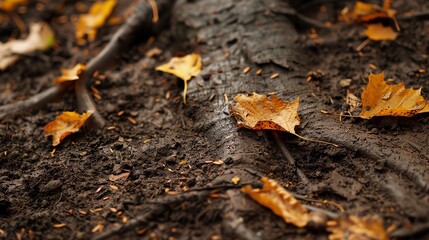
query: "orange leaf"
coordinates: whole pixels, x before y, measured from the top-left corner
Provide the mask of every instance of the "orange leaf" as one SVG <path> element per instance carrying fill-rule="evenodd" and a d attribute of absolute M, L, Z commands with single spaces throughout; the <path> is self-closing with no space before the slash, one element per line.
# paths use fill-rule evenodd
<path fill-rule="evenodd" d="M 64 112 L 60 115 L 55 118 L 55 120 L 47 124 L 44 128 L 45 136 L 53 136 L 53 146 L 56 146 L 67 136 L 78 131 L 88 118 L 92 115 L 93 111 L 89 111 L 81 115 L 75 112 Z"/>
<path fill-rule="evenodd" d="M 235 107 L 230 104 L 231 114 L 238 122 L 238 126 L 255 130 L 275 130 L 284 131 L 295 134 L 295 126 L 300 124 L 300 120 L 298 115 L 299 99 L 298 97 L 292 102 L 286 102 L 273 95 L 269 97 L 255 93 L 249 95 L 239 94 L 233 98 L 236 103 Z"/>
<path fill-rule="evenodd" d="M 62 75 L 58 77 L 54 80 L 54 82 L 59 83 L 67 81 L 74 81 L 79 79 L 79 75 L 85 70 L 86 66 L 85 64 L 78 64 L 73 67 L 74 68 L 68 69 L 61 69 Z"/>
<path fill-rule="evenodd" d="M 390 2 L 386 1 L 384 2 L 383 7 L 378 6 L 378 5 L 357 1 L 353 9 L 352 15 L 353 19 L 357 22 L 368 22 L 374 20 L 378 18 L 390 18 L 394 20 L 395 20 L 395 18 L 396 10 L 390 8 Z"/>
<path fill-rule="evenodd" d="M 347 216 L 328 222 L 328 231 L 332 233 L 329 236 L 329 240 L 359 239 L 362 240 L 387 240 L 388 238 L 387 234 L 384 228 L 382 221 L 379 217 L 375 216 L 364 217 L 360 218 L 356 216 L 350 215 L 352 216 Z"/>
<path fill-rule="evenodd" d="M 1 1 L 0 2 L 0 9 L 6 11 L 11 11 L 15 10 L 16 6 L 22 4 L 20 5 L 24 5 L 28 3 L 28 1 L 26 0 L 3 0 Z"/>
<path fill-rule="evenodd" d="M 253 189 L 250 185 L 244 186 L 241 190 L 250 196 L 254 200 L 260 204 L 270 209 L 277 215 L 283 218 L 284 222 L 290 223 L 298 227 L 305 227 L 311 218 L 306 208 L 286 190 L 273 180 L 266 178 L 262 178 L 264 185 L 262 189 Z"/>
<path fill-rule="evenodd" d="M 103 2 L 95 2 L 91 7 L 88 14 L 82 14 L 79 18 L 76 26 L 76 30 L 75 35 L 77 39 L 79 44 L 83 44 L 85 41 L 85 36 L 87 36 L 90 42 L 94 41 L 97 33 L 98 28 L 104 25 L 105 22 L 112 12 L 116 4 L 116 0 L 107 0 Z"/>
<path fill-rule="evenodd" d="M 173 57 L 168 63 L 160 65 L 161 66 L 156 67 L 156 71 L 161 71 L 172 74 L 180 78 L 184 81 L 185 86 L 183 95 L 184 99 L 184 103 L 186 104 L 187 83 L 192 77 L 197 76 L 200 72 L 202 67 L 201 58 L 200 54 L 196 53 L 192 53 L 183 57 Z"/>
<path fill-rule="evenodd" d="M 384 72 L 377 75 L 370 73 L 369 78 L 369 82 L 362 95 L 362 109 L 360 114 L 360 118 L 369 119 L 375 116 L 401 116 L 410 117 L 422 112 L 429 112 L 429 105 L 425 99 L 421 95 L 421 88 L 417 90 L 411 89 L 406 89 L 403 83 L 395 85 L 388 85 L 384 80 Z"/>
<path fill-rule="evenodd" d="M 384 26 L 380 23 L 376 23 L 378 24 L 369 24 L 364 32 L 369 39 L 376 41 L 391 41 L 396 39 L 398 35 L 398 32 L 396 32 L 389 26 Z"/>

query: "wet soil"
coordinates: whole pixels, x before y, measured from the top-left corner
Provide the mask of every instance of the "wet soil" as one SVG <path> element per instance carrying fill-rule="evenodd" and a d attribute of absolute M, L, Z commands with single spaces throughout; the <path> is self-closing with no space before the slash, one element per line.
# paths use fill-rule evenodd
<path fill-rule="evenodd" d="M 409 87 L 422 87 L 422 94 L 427 98 L 429 90 L 429 21 L 400 21 L 401 31 L 397 41 L 370 42 L 359 52 L 355 49 L 366 39 L 363 25 L 338 22 L 337 15 L 346 6 L 352 6 L 352 2 L 340 3 L 334 1 L 294 6 L 298 11 L 320 22 L 331 22 L 333 26 L 326 29 L 315 28 L 264 3 L 261 11 L 255 11 L 255 15 L 273 20 L 291 18 L 297 32 L 292 50 L 299 53 L 299 60 L 278 58 L 263 63 L 251 49 L 242 50 L 242 41 L 249 46 L 251 42 L 230 32 L 227 37 L 213 27 L 221 23 L 250 25 L 255 19 L 230 20 L 234 9 L 255 1 L 222 1 L 179 1 L 174 11 L 171 27 L 149 42 L 133 46 L 129 53 L 124 53 L 118 66 L 96 77 L 91 86 L 99 91 L 101 99 L 96 99 L 97 107 L 108 123 L 106 127 L 99 129 L 86 128 L 68 137 L 57 147 L 52 147 L 50 139 L 43 135 L 43 127 L 63 111 L 78 110 L 72 91 L 41 109 L 2 120 L 0 126 L 0 239 L 90 239 L 124 224 L 138 222 L 110 239 L 144 239 L 327 239 L 327 232 L 311 229 L 299 229 L 287 224 L 268 210 L 256 204 L 237 190 L 241 186 L 230 183 L 231 175 L 240 177 L 241 183 L 257 183 L 260 176 L 270 176 L 294 193 L 315 200 L 327 200 L 336 204 L 304 202 L 334 212 L 345 212 L 362 216 L 376 214 L 382 216 L 386 228 L 392 225 L 405 228 L 428 223 L 429 196 L 427 189 L 429 163 L 427 113 L 410 118 L 377 118 L 370 121 L 319 114 L 315 117 L 308 112 L 318 113 L 322 110 L 339 113 L 347 111 L 346 95 L 348 90 L 360 97 L 370 72 L 383 72 L 393 82 L 403 81 Z M 52 81 L 62 69 L 90 60 L 105 44 L 119 26 L 115 25 L 102 27 L 96 41 L 85 46 L 78 46 L 74 37 L 74 23 L 78 14 L 86 11 L 91 1 L 80 1 L 78 5 L 70 1 L 32 1 L 28 8 L 19 8 L 19 15 L 26 24 L 40 19 L 49 22 L 55 31 L 57 45 L 53 50 L 28 56 L 0 74 L 0 104 L 6 104 L 27 98 L 53 85 Z M 279 136 L 309 181 L 305 182 L 297 176 L 295 166 L 290 166 L 271 135 L 235 129 L 221 90 L 209 91 L 224 81 L 246 81 L 251 78 L 269 83 L 271 74 L 276 73 L 298 79 L 312 99 L 301 104 L 302 123 L 296 130 L 303 135 L 342 144 L 339 148 L 305 141 L 287 134 Z M 182 101 L 183 82 L 172 76 L 154 71 L 155 67 L 174 56 L 192 52 L 201 51 L 205 69 L 199 77 L 191 81 L 187 106 Z M 427 1 L 396 1 L 393 5 L 398 14 L 429 11 Z M 0 23 L 0 37 L 2 41 L 22 35 L 12 20 L 4 14 Z M 125 17 L 131 4 L 121 0 L 113 15 Z M 260 155 L 254 163 L 245 158 L 248 150 L 238 153 L 239 149 L 253 148 Z M 391 159 L 415 161 L 402 168 Z M 261 93 L 272 92 L 271 88 L 262 84 L 256 86 Z M 313 119 L 332 127 L 331 131 L 320 129 Z M 245 231 L 232 227 L 238 219 L 244 223 Z M 294 96 L 275 88 L 286 101 Z M 283 43 L 274 41 L 270 54 Z M 231 136 L 238 139 L 230 146 L 226 139 Z M 245 75 L 241 70 L 252 65 L 252 70 Z M 258 68 L 265 69 L 262 77 L 255 74 Z M 423 234 L 412 239 L 428 237 L 428 232 L 423 230 Z M 254 90 L 252 86 L 245 85 L 241 91 Z M 231 100 L 234 89 L 225 91 Z M 406 172 L 414 167 L 422 171 Z"/>

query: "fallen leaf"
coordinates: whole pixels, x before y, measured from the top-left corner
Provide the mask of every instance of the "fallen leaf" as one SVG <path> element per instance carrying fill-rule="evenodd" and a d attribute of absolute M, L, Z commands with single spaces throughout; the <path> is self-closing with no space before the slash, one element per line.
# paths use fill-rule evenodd
<path fill-rule="evenodd" d="M 392 85 L 388 85 L 384 80 L 384 72 L 376 75 L 370 72 L 369 78 L 369 82 L 362 94 L 362 109 L 360 114 L 360 118 L 369 119 L 375 116 L 399 116 L 410 117 L 422 112 L 429 112 L 429 105 L 425 99 L 421 95 L 421 88 L 416 90 L 412 89 L 406 89 L 403 83 Z"/>
<path fill-rule="evenodd" d="M 375 23 L 377 24 L 371 24 L 367 25 L 367 27 L 364 33 L 370 39 L 376 41 L 391 41 L 396 39 L 398 35 L 398 32 L 396 32 L 389 26 L 384 26 L 380 23 Z"/>
<path fill-rule="evenodd" d="M 67 81 L 74 81 L 79 79 L 79 75 L 85 70 L 86 66 L 85 64 L 78 64 L 73 67 L 74 68 L 68 69 L 61 69 L 62 75 L 58 77 L 54 80 L 57 83 L 59 83 Z"/>
<path fill-rule="evenodd" d="M 384 228 L 382 221 L 379 217 L 375 216 L 371 216 L 359 218 L 359 217 L 350 215 L 352 216 L 347 216 L 328 222 L 328 231 L 331 232 L 328 239 L 333 240 L 355 239 L 364 240 L 387 240 L 388 236 Z"/>
<path fill-rule="evenodd" d="M 0 9 L 6 11 L 12 11 L 16 9 L 17 5 L 24 5 L 28 3 L 28 1 L 26 0 L 1 0 L 0 3 Z"/>
<path fill-rule="evenodd" d="M 183 95 L 184 103 L 186 104 L 187 83 L 192 77 L 197 76 L 200 72 L 202 67 L 201 58 L 200 54 L 196 53 L 192 53 L 183 57 L 175 57 L 171 59 L 168 63 L 156 67 L 156 70 L 161 71 L 172 74 L 180 78 L 184 81 L 185 86 L 184 87 L 184 91 Z"/>
<path fill-rule="evenodd" d="M 232 183 L 236 185 L 237 184 L 239 183 L 240 179 L 238 176 L 234 176 L 231 180 Z"/>
<path fill-rule="evenodd" d="M 16 62 L 23 55 L 30 54 L 37 51 L 45 51 L 53 45 L 55 40 L 53 31 L 47 23 L 42 22 L 38 23 L 35 23 L 30 26 L 30 32 L 27 38 L 22 40 L 11 40 L 5 43 L 0 43 L 0 70 L 4 70 Z"/>
<path fill-rule="evenodd" d="M 296 199 L 287 191 L 276 182 L 274 180 L 266 178 L 261 178 L 264 184 L 263 189 L 253 188 L 249 185 L 243 187 L 241 190 L 250 196 L 254 200 L 260 204 L 272 210 L 278 216 L 282 217 L 285 222 L 290 223 L 298 227 L 305 227 L 310 220 L 310 216 L 306 208 Z"/>
<path fill-rule="evenodd" d="M 361 101 L 358 97 L 348 90 L 347 89 L 346 102 L 349 106 L 348 112 L 349 111 L 351 113 L 362 105 Z"/>
<path fill-rule="evenodd" d="M 254 130 L 275 130 L 284 131 L 295 134 L 295 126 L 300 124 L 300 120 L 298 114 L 299 98 L 297 98 L 291 102 L 286 102 L 280 99 L 275 95 L 267 96 L 253 93 L 249 95 L 245 94 L 239 94 L 233 98 L 236 103 L 236 106 L 230 105 L 230 114 L 238 121 L 238 127 L 248 128 Z"/>
<path fill-rule="evenodd" d="M 82 14 L 79 18 L 76 26 L 76 30 L 75 35 L 78 42 L 81 45 L 85 43 L 85 37 L 87 36 L 89 41 L 91 42 L 95 40 L 97 34 L 97 30 L 102 26 L 103 26 L 109 16 L 112 12 L 116 4 L 116 0 L 107 0 L 103 2 L 99 1 L 94 3 L 87 14 Z"/>
<path fill-rule="evenodd" d="M 47 124 L 44 128 L 45 136 L 53 136 L 53 146 L 56 146 L 67 136 L 78 131 L 88 118 L 92 115 L 93 111 L 89 111 L 81 115 L 75 112 L 64 112 L 60 115 L 55 118 L 55 120 Z"/>
<path fill-rule="evenodd" d="M 66 226 L 67 226 L 67 225 L 63 223 L 58 223 L 60 224 L 54 224 L 53 227 L 56 228 L 62 228 Z"/>

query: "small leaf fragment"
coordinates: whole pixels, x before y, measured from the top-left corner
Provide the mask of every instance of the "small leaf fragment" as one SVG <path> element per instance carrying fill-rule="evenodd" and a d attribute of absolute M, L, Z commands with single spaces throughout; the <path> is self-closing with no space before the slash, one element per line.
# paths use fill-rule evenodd
<path fill-rule="evenodd" d="M 369 24 L 364 32 L 366 36 L 370 39 L 374 41 L 392 41 L 396 39 L 398 35 L 398 32 L 396 32 L 389 26 L 384 26 L 380 23 L 376 23 L 378 24 Z"/>
<path fill-rule="evenodd" d="M 42 22 L 38 23 L 35 23 L 30 26 L 30 32 L 27 38 L 22 40 L 12 40 L 5 43 L 0 43 L 0 70 L 4 70 L 15 63 L 23 55 L 30 54 L 37 51 L 46 51 L 53 45 L 55 41 L 54 32 L 47 23 Z"/>
<path fill-rule="evenodd" d="M 238 176 L 234 176 L 231 180 L 232 183 L 236 185 L 237 184 L 239 183 L 240 179 Z"/>
<path fill-rule="evenodd" d="M 384 73 L 377 74 L 370 73 L 368 85 L 364 90 L 362 94 L 362 109 L 360 114 L 360 118 L 369 119 L 375 116 L 397 116 L 410 117 L 423 112 L 429 112 L 429 105 L 425 99 L 421 95 L 421 88 L 416 90 L 412 89 L 406 89 L 403 83 L 394 85 L 388 85 L 384 80 Z"/>
<path fill-rule="evenodd" d="M 385 230 L 381 219 L 377 216 L 369 216 L 360 218 L 356 216 L 351 215 L 349 216 L 343 216 L 338 219 L 334 220 L 328 222 L 328 231 L 331 232 L 329 236 L 329 240 L 359 239 L 364 240 L 387 240 L 388 236 Z"/>
<path fill-rule="evenodd" d="M 172 74 L 182 79 L 185 85 L 183 95 L 185 105 L 186 103 L 187 82 L 193 77 L 197 76 L 200 72 L 202 67 L 201 58 L 200 54 L 196 53 L 192 53 L 183 57 L 174 57 L 167 63 L 156 67 L 156 71 L 161 71 Z"/>
<path fill-rule="evenodd" d="M 298 227 L 305 227 L 311 218 L 306 208 L 295 198 L 286 190 L 273 180 L 266 178 L 261 178 L 264 184 L 263 189 L 253 188 L 249 185 L 243 187 L 241 190 L 246 193 L 254 200 L 260 204 L 270 209 L 277 215 L 283 218 L 284 222 L 290 223 Z"/>
<path fill-rule="evenodd" d="M 107 0 L 103 2 L 99 1 L 95 2 L 91 7 L 88 13 L 80 15 L 76 26 L 76 30 L 75 35 L 78 42 L 81 45 L 85 43 L 85 37 L 87 36 L 89 41 L 91 42 L 95 40 L 97 34 L 97 30 L 104 25 L 107 19 L 112 12 L 116 4 L 116 0 Z"/>
<path fill-rule="evenodd" d="M 253 93 L 249 95 L 245 94 L 239 94 L 234 97 L 236 104 L 235 106 L 230 105 L 230 113 L 237 121 L 239 127 L 255 130 L 275 130 L 284 131 L 295 134 L 294 127 L 300 124 L 300 120 L 298 114 L 299 98 L 297 98 L 291 102 L 286 102 L 282 100 L 275 95 L 267 96 Z"/>
<path fill-rule="evenodd" d="M 74 68 L 68 69 L 61 69 L 62 75 L 58 77 L 53 82 L 60 83 L 67 81 L 74 81 L 79 79 L 79 75 L 85 70 L 86 66 L 85 64 L 78 64 L 73 67 Z"/>
<path fill-rule="evenodd" d="M 55 120 L 47 124 L 44 128 L 45 136 L 53 136 L 53 146 L 58 146 L 64 138 L 73 133 L 78 132 L 80 128 L 91 115 L 92 115 L 93 111 L 89 111 L 83 114 L 79 114 L 75 112 L 64 112 L 60 115 L 55 118 Z"/>

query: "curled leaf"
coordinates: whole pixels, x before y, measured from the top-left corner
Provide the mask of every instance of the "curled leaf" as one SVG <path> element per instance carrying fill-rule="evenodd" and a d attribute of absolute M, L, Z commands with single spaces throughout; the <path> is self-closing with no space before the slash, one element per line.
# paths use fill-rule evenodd
<path fill-rule="evenodd" d="M 396 32 L 389 26 L 384 26 L 380 23 L 376 23 L 378 24 L 369 24 L 364 32 L 369 39 L 376 41 L 392 41 L 396 39 L 398 35 L 398 32 Z"/>
<path fill-rule="evenodd" d="M 55 40 L 53 31 L 47 23 L 41 22 L 39 23 L 35 23 L 30 26 L 30 31 L 29 35 L 26 39 L 20 40 L 12 40 L 6 43 L 0 43 L 0 70 L 4 70 L 16 62 L 23 55 L 32 53 L 38 51 L 45 51 L 53 45 Z"/>
<path fill-rule="evenodd" d="M 254 93 L 249 95 L 245 94 L 239 94 L 233 98 L 236 103 L 236 106 L 230 105 L 230 114 L 238 121 L 238 126 L 255 130 L 274 130 L 285 131 L 291 133 L 295 133 L 294 127 L 300 124 L 300 120 L 298 115 L 299 99 L 298 98 L 291 102 L 286 102 L 282 100 L 275 95 L 267 96 Z"/>
<path fill-rule="evenodd" d="M 410 117 L 422 112 L 429 112 L 429 105 L 425 99 L 421 95 L 421 88 L 417 90 L 411 89 L 406 89 L 403 83 L 394 85 L 388 85 L 384 80 L 384 73 L 376 74 L 370 73 L 369 78 L 369 82 L 362 95 L 362 109 L 360 114 L 360 118 L 369 119 L 375 116 L 399 116 Z"/>
<path fill-rule="evenodd" d="M 47 124 L 44 128 L 45 136 L 53 136 L 53 146 L 57 146 L 64 138 L 73 133 L 77 132 L 80 128 L 92 114 L 94 111 L 89 111 L 83 114 L 79 114 L 75 112 L 64 112 L 60 115 L 55 118 L 55 120 Z"/>
<path fill-rule="evenodd" d="M 287 191 L 276 182 L 274 180 L 266 178 L 261 178 L 264 183 L 263 189 L 253 188 L 249 185 L 243 187 L 241 190 L 250 196 L 254 200 L 260 204 L 270 209 L 277 215 L 283 218 L 284 222 L 290 223 L 298 227 L 305 227 L 310 220 L 310 216 L 306 208 L 295 198 Z"/>
<path fill-rule="evenodd" d="M 61 69 L 62 75 L 58 77 L 54 80 L 57 83 L 59 83 L 67 81 L 73 81 L 78 80 L 81 73 L 85 70 L 86 66 L 85 64 L 78 64 L 73 67 L 74 68 L 68 69 Z"/>
<path fill-rule="evenodd" d="M 116 4 L 116 0 L 107 0 L 103 2 L 99 1 L 94 3 L 87 14 L 82 14 L 79 18 L 76 26 L 76 30 L 75 35 L 77 40 L 79 44 L 83 44 L 85 42 L 85 38 L 87 35 L 90 42 L 95 40 L 97 34 L 97 30 L 102 26 L 103 26 L 109 16 L 112 12 Z"/>
<path fill-rule="evenodd" d="M 384 228 L 382 221 L 379 217 L 375 216 L 369 216 L 360 218 L 356 216 L 350 215 L 328 222 L 328 231 L 331 232 L 329 236 L 329 240 L 359 239 L 360 240 L 387 240 L 388 238 L 387 234 Z"/>
<path fill-rule="evenodd" d="M 184 103 L 186 104 L 187 83 L 192 77 L 197 76 L 200 72 L 202 67 L 201 58 L 200 54 L 196 53 L 192 53 L 183 57 L 175 57 L 171 59 L 168 63 L 156 67 L 156 70 L 161 71 L 172 74 L 182 79 L 185 84 L 183 96 L 184 98 Z"/>

